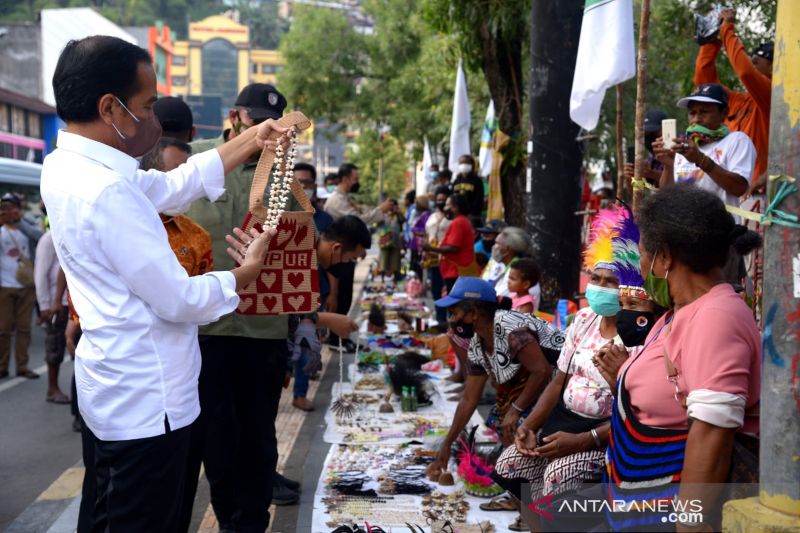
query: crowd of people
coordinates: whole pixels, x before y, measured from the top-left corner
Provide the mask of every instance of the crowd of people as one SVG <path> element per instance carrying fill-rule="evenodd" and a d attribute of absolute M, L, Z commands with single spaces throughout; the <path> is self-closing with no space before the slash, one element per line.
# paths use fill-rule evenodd
<path fill-rule="evenodd" d="M 0 378 L 8 377 L 12 335 L 18 376 L 35 380 L 28 353 L 34 313 L 46 331 L 47 402 L 73 404 L 74 426 L 82 435 L 85 473 L 78 531 L 188 531 L 201 465 L 210 485 L 211 503 L 222 531 L 265 531 L 271 504 L 296 504 L 301 484 L 278 474 L 276 421 L 281 394 L 294 377 L 292 406 L 305 412 L 315 409 L 307 390 L 321 369 L 322 342 L 351 353 L 356 325 L 350 318 L 356 261 L 366 256 L 375 232 L 380 255 L 378 273 L 392 283 L 418 279 L 436 306 L 434 327 L 446 333 L 456 357 L 453 380 L 458 382 L 459 404 L 451 427 L 427 472 L 433 477 L 448 469 L 452 446 L 475 411 L 487 384 L 496 394 L 487 422 L 503 445 L 492 476 L 507 492 L 481 508 L 521 512 L 512 530 L 539 531 L 547 527 L 524 504 L 544 496 L 568 497 L 595 480 L 620 498 L 689 497 L 689 484 L 725 482 L 731 470 L 733 441 L 757 450 L 761 344 L 756 320 L 740 295 L 747 275 L 742 258 L 760 245 L 760 238 L 725 210 L 749 193 L 758 193 L 765 183 L 772 45 L 761 45 L 749 58 L 734 33 L 735 13 L 722 10 L 720 40 L 702 46 L 697 61 L 696 90 L 677 104 L 687 110 L 689 128 L 675 140 L 661 138 L 662 110 L 649 111 L 645 131 L 652 156 L 642 177 L 654 188 L 635 214 L 617 203 L 594 215 L 583 267 L 589 277 L 583 306 L 562 332 L 541 313 L 543 277 L 526 230 L 485 218 L 486 187 L 470 154 L 460 155 L 457 169 L 427 168 L 429 189 L 366 209 L 353 200 L 361 185 L 358 166 L 346 162 L 335 175 L 318 176 L 314 166 L 298 162 L 292 172 L 314 209 L 320 308 L 304 316 L 238 314 L 239 292 L 258 278 L 275 231 L 238 230 L 248 213 L 251 185 L 260 150 L 277 151 L 289 145 L 293 133 L 279 123 L 288 102 L 273 85 L 250 84 L 241 91 L 228 114 L 230 126 L 216 139 L 196 140 L 191 110 L 180 98 L 158 98 L 149 53 L 117 38 L 96 36 L 69 43 L 60 56 L 52 81 L 59 115 L 66 125 L 43 167 L 41 191 L 48 222 L 42 227 L 25 216 L 24 198 L 10 192 L 0 198 Z M 655 516 L 616 511 L 580 519 L 619 530 L 658 526 Z M 736 93 L 720 85 L 713 62 L 723 45 L 747 92 Z M 71 394 L 59 389 L 58 371 L 66 351 L 77 357 Z M 299 211 L 298 200 L 290 196 L 286 210 Z"/>

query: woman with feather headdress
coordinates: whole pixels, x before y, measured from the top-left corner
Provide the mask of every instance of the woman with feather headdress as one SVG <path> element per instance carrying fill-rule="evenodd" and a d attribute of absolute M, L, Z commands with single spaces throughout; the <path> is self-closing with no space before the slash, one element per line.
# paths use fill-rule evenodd
<path fill-rule="evenodd" d="M 580 310 L 567 332 L 567 338 L 558 361 L 558 372 L 540 397 L 532 412 L 518 429 L 514 445 L 506 449 L 496 463 L 493 478 L 516 498 L 522 501 L 522 483 L 530 483 L 533 502 L 544 495 L 561 493 L 589 480 L 599 479 L 605 465 L 605 450 L 609 428 L 608 422 L 613 402 L 612 388 L 596 361 L 609 353 L 606 371 L 610 374 L 618 358 L 627 358 L 624 342 L 618 335 L 617 318 L 621 310 L 621 298 L 629 306 L 629 285 L 642 284 L 635 280 L 629 282 L 628 264 L 637 256 L 638 234 L 628 211 L 620 207 L 599 211 L 592 225 L 589 245 L 584 254 L 584 266 L 592 274 L 586 293 L 589 306 Z M 530 527 L 537 527 L 537 516 L 523 508 L 523 516 Z M 625 257 L 625 268 L 618 268 L 618 259 Z M 640 293 L 632 292 L 638 300 Z"/>

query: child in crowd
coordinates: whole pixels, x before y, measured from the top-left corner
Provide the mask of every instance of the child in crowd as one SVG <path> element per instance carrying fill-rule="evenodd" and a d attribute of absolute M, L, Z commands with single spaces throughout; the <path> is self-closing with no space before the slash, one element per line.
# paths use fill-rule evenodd
<path fill-rule="evenodd" d="M 524 313 L 532 313 L 535 307 L 535 301 L 533 296 L 529 293 L 529 289 L 538 283 L 541 275 L 540 271 L 534 260 L 527 258 L 522 258 L 513 262 L 511 265 L 508 278 L 508 289 L 511 294 L 512 302 L 512 310 Z"/>

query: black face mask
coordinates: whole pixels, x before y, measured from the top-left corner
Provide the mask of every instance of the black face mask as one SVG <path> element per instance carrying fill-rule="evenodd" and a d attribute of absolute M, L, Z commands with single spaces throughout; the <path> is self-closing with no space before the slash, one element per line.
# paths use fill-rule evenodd
<path fill-rule="evenodd" d="M 454 212 L 450 209 L 445 209 L 444 212 L 445 216 L 448 220 L 452 220 L 454 217 Z"/>
<path fill-rule="evenodd" d="M 470 339 L 474 336 L 474 326 L 470 323 L 465 323 L 462 319 L 454 322 L 450 322 L 450 328 L 454 331 L 455 335 L 461 338 Z"/>
<path fill-rule="evenodd" d="M 435 204 L 437 209 L 441 210 L 439 211 L 444 211 L 445 207 L 445 202 L 440 202 L 442 203 L 437 203 Z"/>
<path fill-rule="evenodd" d="M 357 182 L 353 184 L 352 184 L 349 191 L 351 193 L 358 193 L 360 189 L 360 184 L 361 183 Z"/>
<path fill-rule="evenodd" d="M 616 326 L 617 332 L 626 347 L 634 347 L 643 345 L 647 336 L 654 325 L 655 320 L 654 313 L 641 311 L 621 309 L 616 316 Z"/>

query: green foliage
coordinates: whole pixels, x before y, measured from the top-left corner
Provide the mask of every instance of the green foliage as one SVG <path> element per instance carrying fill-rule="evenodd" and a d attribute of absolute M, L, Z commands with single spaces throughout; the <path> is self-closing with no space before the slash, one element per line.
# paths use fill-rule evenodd
<path fill-rule="evenodd" d="M 691 93 L 694 87 L 694 71 L 695 59 L 699 48 L 694 39 L 694 13 L 706 13 L 716 1 L 708 0 L 657 0 L 650 2 L 652 6 L 648 44 L 647 85 L 647 109 L 659 108 L 678 120 L 678 131 L 682 131 L 687 125 L 685 112 L 676 107 L 677 100 Z M 757 44 L 774 38 L 777 0 L 728 0 L 725 4 L 737 9 L 736 33 L 747 50 L 752 50 Z M 609 90 L 606 95 L 599 124 L 594 133 L 598 137 L 589 145 L 589 157 L 608 161 L 614 176 L 616 172 L 615 156 L 616 146 L 615 123 L 616 111 L 615 90 Z M 624 135 L 629 147 L 634 141 L 634 127 L 636 88 L 636 79 L 631 79 L 624 84 Z M 723 50 L 717 60 L 717 68 L 721 83 L 735 90 L 744 90 Z M 638 38 L 639 7 L 641 2 L 637 0 L 635 16 L 636 34 Z"/>
<path fill-rule="evenodd" d="M 208 16 L 218 14 L 234 8 L 240 11 L 242 21 L 250 27 L 253 45 L 270 49 L 276 49 L 286 29 L 286 24 L 277 16 L 278 4 L 276 0 L 253 2 L 246 0 L 237 0 L 233 3 L 225 0 L 27 0 L 23 2 L 12 0 L 0 0 L 0 22 L 34 22 L 40 9 L 72 7 L 94 7 L 103 15 L 117 24 L 125 26 L 149 26 L 160 20 L 171 28 L 175 35 L 174 39 L 186 39 L 188 34 L 187 22 L 201 20 Z"/>
<path fill-rule="evenodd" d="M 406 171 L 408 167 L 408 159 L 403 147 L 397 139 L 390 135 L 384 135 L 382 142 L 376 129 L 362 129 L 356 139 L 354 144 L 349 147 L 346 155 L 348 160 L 353 162 L 359 167 L 360 181 L 362 186 L 358 197 L 368 205 L 377 205 L 380 187 L 380 160 L 383 155 L 384 185 L 384 198 L 395 198 L 401 201 L 406 185 Z"/>

